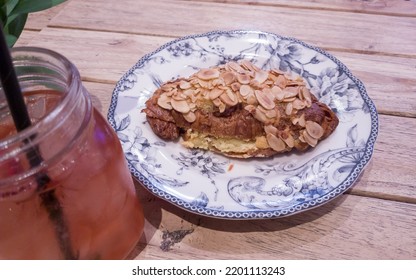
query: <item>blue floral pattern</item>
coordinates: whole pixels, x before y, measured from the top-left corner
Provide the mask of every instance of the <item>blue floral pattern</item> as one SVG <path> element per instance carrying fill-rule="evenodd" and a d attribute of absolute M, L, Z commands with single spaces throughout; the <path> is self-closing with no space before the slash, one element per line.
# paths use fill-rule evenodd
<path fill-rule="evenodd" d="M 120 140 L 133 176 L 154 194 L 180 207 L 198 214 L 229 219 L 257 219 L 288 216 L 323 204 L 341 194 L 351 187 L 370 159 L 378 132 L 378 119 L 377 112 L 362 83 L 338 60 L 329 53 L 293 38 L 283 37 L 275 34 L 255 31 L 215 31 L 209 33 L 189 36 L 172 41 L 141 58 L 118 82 L 113 94 L 108 116 L 108 120 L 117 133 Z M 341 121 L 335 132 L 311 151 L 300 155 L 296 153 L 273 157 L 267 160 L 239 160 L 231 159 L 205 151 L 184 149 L 179 143 L 161 141 L 151 130 L 142 111 L 145 102 L 162 83 L 180 76 L 188 76 L 199 69 L 245 58 L 263 69 L 279 69 L 290 75 L 302 77 L 315 95 L 334 110 Z"/>

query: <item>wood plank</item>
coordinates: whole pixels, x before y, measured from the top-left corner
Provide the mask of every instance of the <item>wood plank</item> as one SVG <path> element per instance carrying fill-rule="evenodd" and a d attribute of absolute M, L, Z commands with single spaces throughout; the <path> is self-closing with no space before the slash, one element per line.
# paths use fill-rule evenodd
<path fill-rule="evenodd" d="M 416 136 L 416 118 L 408 118 L 391 116 L 379 115 L 379 135 L 376 142 L 373 158 L 354 187 L 351 191 L 352 194 L 371 196 L 416 203 L 416 189 L 414 183 L 416 180 L 416 174 L 415 170 L 416 164 L 416 154 L 413 140 Z"/>
<path fill-rule="evenodd" d="M 123 32 L 133 34 L 147 34 L 174 37 L 220 29 L 243 29 L 267 31 L 298 38 L 312 44 L 329 49 L 350 50 L 361 52 L 378 53 L 386 53 L 399 56 L 416 57 L 414 29 L 416 29 L 416 18 L 412 18 L 327 11 L 321 11 L 282 7 L 275 7 L 240 5 L 234 5 L 202 2 L 196 3 L 177 1 L 161 1 L 155 0 L 142 5 L 140 1 L 126 0 L 119 4 L 114 2 L 71 0 L 63 10 L 58 17 L 53 18 L 50 25 L 56 27 L 88 29 Z"/>
<path fill-rule="evenodd" d="M 79 69 L 84 80 L 109 83 L 116 83 L 124 73 L 134 65 L 140 57 L 152 51 L 174 38 L 103 32 L 50 28 L 45 28 L 31 44 L 52 49 L 62 53 L 75 63 Z M 358 54 L 341 52 L 330 52 L 341 60 L 366 86 L 368 93 L 375 103 L 380 112 L 388 114 L 416 117 L 416 78 L 414 74 L 414 65 L 416 65 L 416 59 L 412 59 L 387 56 Z M 396 102 L 398 97 L 407 102 Z M 73 47 L 76 41 L 77 48 Z M 401 69 L 399 71 L 393 69 Z"/>
<path fill-rule="evenodd" d="M 157 48 L 161 45 L 171 40 L 171 38 L 155 37 L 115 33 L 51 28 L 45 28 L 39 34 L 35 40 L 31 41 L 31 45 L 35 46 L 48 48 L 57 51 L 70 59 L 78 68 L 84 80 L 95 82 L 114 83 L 118 81 L 123 74 L 137 62 L 139 58 Z"/>
<path fill-rule="evenodd" d="M 222 3 L 239 4 L 258 5 L 275 6 L 292 7 L 310 9 L 315 9 L 339 11 L 343 11 L 375 14 L 388 15 L 405 16 L 416 17 L 416 1 L 379 0 L 367 1 L 336 0 L 278 0 L 280 1 L 272 0 L 179 0 L 179 1 L 202 2 L 213 2 Z"/>
<path fill-rule="evenodd" d="M 20 37 L 18 39 L 14 46 L 14 47 L 18 47 L 27 46 L 29 45 L 31 41 L 35 39 L 39 32 L 40 31 L 24 30 L 24 32 L 22 32 Z"/>
<path fill-rule="evenodd" d="M 149 194 L 141 188 L 137 188 L 144 206 L 146 221 L 145 232 L 142 237 L 141 242 L 131 254 L 131 258 L 144 259 L 416 259 L 416 232 L 414 228 L 416 220 L 416 205 L 362 197 L 350 195 L 344 195 L 320 207 L 292 216 L 278 219 L 242 221 L 214 219 L 195 215 L 176 207 Z M 167 230 L 171 232 L 189 230 L 193 231 L 186 235 L 181 242 L 175 244 L 167 251 L 162 251 L 160 245 L 164 239 L 163 232 Z"/>
<path fill-rule="evenodd" d="M 29 14 L 28 17 L 25 27 L 26 30 L 38 30 L 38 31 L 47 26 L 51 19 L 59 14 L 60 11 L 67 5 L 70 0 L 67 0 L 67 1 L 60 4 L 51 8 L 41 11 Z"/>
<path fill-rule="evenodd" d="M 114 84 L 99 83 L 93 82 L 83 81 L 83 84 L 89 93 L 91 97 L 93 105 L 104 117 L 107 117 L 108 111 L 110 104 L 111 100 L 111 96 L 115 86 Z"/>

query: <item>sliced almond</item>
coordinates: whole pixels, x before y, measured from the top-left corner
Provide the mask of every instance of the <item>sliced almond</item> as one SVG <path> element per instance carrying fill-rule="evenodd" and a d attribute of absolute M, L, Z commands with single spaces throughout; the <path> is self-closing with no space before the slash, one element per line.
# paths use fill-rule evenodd
<path fill-rule="evenodd" d="M 307 133 L 312 137 L 316 139 L 320 139 L 323 135 L 324 134 L 324 130 L 318 123 L 311 121 L 306 121 L 305 126 Z"/>
<path fill-rule="evenodd" d="M 251 79 L 249 75 L 245 73 L 238 73 L 237 75 L 237 79 L 239 83 L 244 84 L 249 84 Z"/>
<path fill-rule="evenodd" d="M 224 90 L 217 88 L 213 88 L 209 93 L 209 99 L 213 100 L 217 98 L 222 94 L 224 93 Z"/>
<path fill-rule="evenodd" d="M 170 97 L 176 94 L 176 93 L 179 91 L 175 88 L 171 90 L 166 92 L 166 95 Z"/>
<path fill-rule="evenodd" d="M 291 134 L 287 132 L 285 135 L 285 138 L 282 137 L 282 139 L 287 145 L 288 146 L 291 148 L 293 148 L 295 144 L 295 142 L 294 138 Z"/>
<path fill-rule="evenodd" d="M 284 88 L 287 86 L 287 80 L 284 75 L 279 75 L 277 78 L 276 82 L 275 80 L 275 85 L 276 85 L 283 89 Z"/>
<path fill-rule="evenodd" d="M 278 152 L 281 152 L 285 150 L 286 149 L 286 145 L 283 140 L 282 140 L 276 136 L 270 133 L 266 134 L 267 141 L 270 147 L 274 150 Z"/>
<path fill-rule="evenodd" d="M 271 123 L 271 121 L 262 110 L 257 107 L 255 111 L 253 116 L 259 121 L 266 124 L 267 123 Z"/>
<path fill-rule="evenodd" d="M 210 81 L 206 81 L 201 79 L 199 80 L 198 81 L 198 82 L 200 86 L 201 87 L 207 89 L 209 89 L 211 86 L 212 85 L 208 82 Z"/>
<path fill-rule="evenodd" d="M 302 87 L 300 92 L 300 96 L 304 99 L 306 103 L 305 103 L 307 107 L 310 107 L 312 103 L 312 99 L 311 94 L 308 88 L 304 87 Z"/>
<path fill-rule="evenodd" d="M 174 100 L 175 100 L 179 101 L 184 100 L 188 97 L 182 92 L 178 92 L 170 97 Z"/>
<path fill-rule="evenodd" d="M 224 103 L 218 98 L 215 99 L 212 100 L 212 101 L 215 106 L 218 107 L 222 104 Z"/>
<path fill-rule="evenodd" d="M 277 86 L 273 86 L 271 89 L 272 93 L 275 97 L 277 100 L 281 101 L 283 100 L 285 96 L 285 92 L 279 87 Z"/>
<path fill-rule="evenodd" d="M 171 98 L 164 94 L 163 94 L 161 95 L 160 95 L 157 101 L 157 104 L 161 107 L 165 109 L 170 110 L 172 109 L 171 100 Z"/>
<path fill-rule="evenodd" d="M 254 93 L 249 93 L 251 94 L 248 94 L 246 98 L 246 102 L 251 105 L 256 105 L 258 104 L 257 99 Z"/>
<path fill-rule="evenodd" d="M 269 110 L 264 108 L 263 106 L 259 105 L 259 106 L 255 107 L 259 110 L 264 114 L 265 114 L 268 119 L 275 119 L 278 115 L 278 110 L 274 109 Z"/>
<path fill-rule="evenodd" d="M 184 117 L 186 121 L 190 122 L 191 123 L 195 121 L 196 120 L 196 116 L 195 113 L 194 113 L 191 111 L 185 114 L 183 114 Z"/>
<path fill-rule="evenodd" d="M 254 80 L 255 80 L 260 84 L 264 83 L 268 78 L 268 72 L 263 70 L 260 70 L 255 72 Z"/>
<path fill-rule="evenodd" d="M 303 113 L 299 118 L 298 123 L 300 126 L 305 127 L 306 123 L 305 119 L 305 115 Z"/>
<path fill-rule="evenodd" d="M 229 106 L 235 106 L 238 102 L 237 96 L 230 90 L 228 90 L 221 94 L 219 98 L 226 104 Z"/>
<path fill-rule="evenodd" d="M 293 108 L 297 110 L 300 110 L 306 107 L 306 106 L 305 102 L 297 98 L 291 103 L 293 104 Z"/>
<path fill-rule="evenodd" d="M 318 140 L 315 138 L 309 135 L 309 133 L 305 130 L 304 129 L 302 135 L 304 139 L 310 146 L 315 147 L 317 144 Z"/>
<path fill-rule="evenodd" d="M 218 106 L 220 113 L 223 113 L 225 111 L 226 107 L 227 106 L 223 103 L 221 103 L 219 107 Z"/>
<path fill-rule="evenodd" d="M 176 88 L 176 84 L 172 83 L 165 83 L 167 84 L 163 84 L 161 87 L 162 91 L 168 92 L 169 91 L 174 90 L 172 89 Z"/>
<path fill-rule="evenodd" d="M 256 110 L 256 107 L 253 105 L 247 105 L 243 108 L 252 114 L 254 115 Z"/>
<path fill-rule="evenodd" d="M 226 73 L 222 74 L 222 78 L 223 78 L 225 84 L 228 85 L 232 84 L 235 80 L 236 78 L 233 72 L 224 72 Z"/>
<path fill-rule="evenodd" d="M 258 67 L 253 64 L 248 60 L 244 60 L 240 61 L 241 66 L 245 69 L 251 71 L 255 72 L 261 70 Z"/>
<path fill-rule="evenodd" d="M 250 94 L 253 94 L 254 92 L 254 90 L 248 85 L 241 85 L 240 89 L 239 90 L 240 94 L 244 97 L 245 97 Z"/>
<path fill-rule="evenodd" d="M 171 99 L 171 104 L 173 108 L 174 109 L 179 112 L 184 113 L 188 113 L 190 111 L 190 107 L 186 100 L 179 100 Z"/>
<path fill-rule="evenodd" d="M 187 96 L 185 97 L 190 97 L 195 94 L 195 91 L 192 89 L 188 89 L 183 91 L 183 95 Z"/>
<path fill-rule="evenodd" d="M 227 63 L 227 66 L 231 69 L 237 72 L 238 73 L 245 73 L 245 71 L 238 63 L 234 61 L 231 61 Z"/>
<path fill-rule="evenodd" d="M 285 111 L 286 115 L 290 116 L 291 115 L 293 110 L 293 106 L 292 103 L 287 103 Z"/>
<path fill-rule="evenodd" d="M 278 131 L 278 130 L 275 126 L 271 125 L 267 125 L 264 128 L 264 132 L 265 130 L 266 134 L 271 133 L 269 134 L 277 135 Z"/>
<path fill-rule="evenodd" d="M 273 109 L 271 110 L 265 110 L 265 113 L 268 118 L 277 118 L 278 116 L 278 110 Z"/>
<path fill-rule="evenodd" d="M 274 96 L 273 95 L 270 90 L 266 91 L 266 90 L 261 91 L 259 90 L 255 90 L 255 95 L 259 104 L 263 106 L 266 109 L 270 110 L 275 108 Z"/>
<path fill-rule="evenodd" d="M 209 80 L 214 79 L 219 77 L 220 73 L 217 69 L 211 68 L 206 68 L 208 69 L 204 69 L 200 70 L 197 74 L 197 77 L 202 80 Z"/>
<path fill-rule="evenodd" d="M 180 88 L 185 90 L 191 88 L 192 86 L 190 82 L 183 80 L 181 80 L 179 84 L 179 86 Z"/>
<path fill-rule="evenodd" d="M 211 82 L 213 87 L 220 86 L 224 86 L 225 84 L 224 80 L 220 77 L 221 78 L 213 79 Z"/>
<path fill-rule="evenodd" d="M 285 92 L 284 98 L 287 99 L 295 97 L 298 95 L 299 91 L 298 87 L 288 87 L 284 89 L 284 94 Z"/>
<path fill-rule="evenodd" d="M 231 89 L 236 92 L 238 92 L 241 86 L 241 84 L 236 82 L 231 84 Z"/>

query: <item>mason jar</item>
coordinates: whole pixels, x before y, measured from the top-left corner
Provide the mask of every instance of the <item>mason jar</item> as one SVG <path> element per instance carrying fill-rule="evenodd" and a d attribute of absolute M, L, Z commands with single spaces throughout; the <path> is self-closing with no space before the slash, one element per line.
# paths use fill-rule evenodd
<path fill-rule="evenodd" d="M 17 133 L 6 102 L 4 92 L 0 86 L 0 259 L 124 259 L 134 247 L 142 234 L 144 222 L 143 212 L 117 136 L 103 117 L 92 105 L 90 95 L 82 84 L 77 68 L 62 55 L 47 49 L 28 47 L 12 48 L 12 57 L 32 124 L 32 126 Z"/>

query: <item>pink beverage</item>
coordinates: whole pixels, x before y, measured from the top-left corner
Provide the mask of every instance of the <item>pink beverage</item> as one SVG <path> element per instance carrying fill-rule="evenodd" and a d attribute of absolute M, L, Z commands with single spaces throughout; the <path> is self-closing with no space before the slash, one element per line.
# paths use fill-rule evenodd
<path fill-rule="evenodd" d="M 124 259 L 137 243 L 143 231 L 144 220 L 142 208 L 136 195 L 133 182 L 122 151 L 120 143 L 115 133 L 102 116 L 93 108 L 88 94 L 81 83 L 78 72 L 72 64 L 60 55 L 47 50 L 35 48 L 16 48 L 12 54 L 33 126 L 16 134 L 12 120 L 5 108 L 0 92 L 0 259 Z"/>

